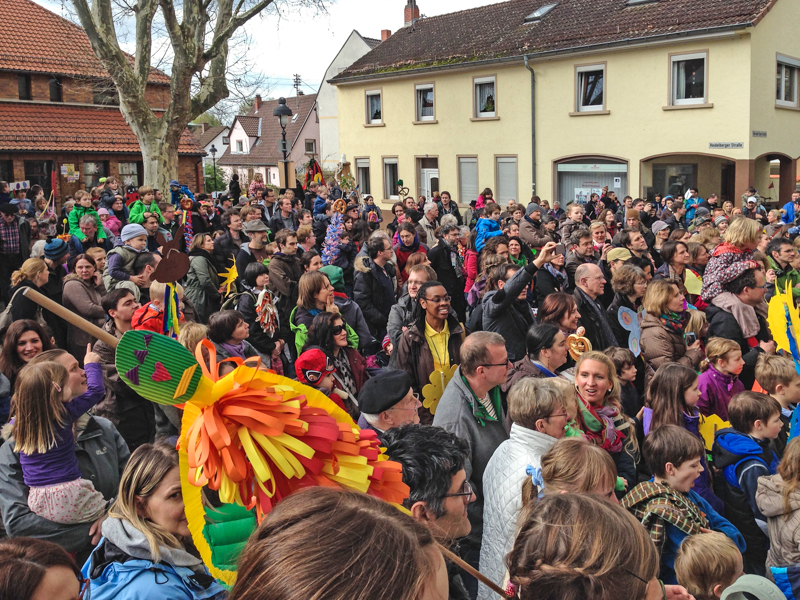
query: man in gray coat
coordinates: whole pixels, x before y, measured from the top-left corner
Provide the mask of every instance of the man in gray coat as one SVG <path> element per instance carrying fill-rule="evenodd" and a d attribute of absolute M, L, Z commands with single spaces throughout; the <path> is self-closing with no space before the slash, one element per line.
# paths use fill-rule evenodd
<path fill-rule="evenodd" d="M 461 544 L 461 556 L 472 565 L 478 567 L 483 526 L 483 476 L 485 468 L 497 447 L 509 437 L 500 397 L 500 385 L 505 382 L 510 365 L 504 339 L 501 335 L 491 332 L 476 332 L 466 337 L 461 349 L 461 364 L 448 384 L 435 410 L 433 425 L 444 428 L 469 443 L 469 452 L 464 466 L 467 478 L 477 500 L 468 506 L 468 517 L 472 526 L 471 531 Z M 477 593 L 477 580 L 466 576 L 464 582 L 472 597 Z"/>

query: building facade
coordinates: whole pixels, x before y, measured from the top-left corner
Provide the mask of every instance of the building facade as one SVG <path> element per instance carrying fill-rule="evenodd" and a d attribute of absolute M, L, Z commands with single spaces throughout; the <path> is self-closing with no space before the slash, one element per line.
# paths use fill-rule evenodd
<path fill-rule="evenodd" d="M 751 184 L 775 203 L 787 201 L 796 184 L 800 141 L 795 134 L 800 124 L 799 72 L 800 42 L 792 33 L 800 24 L 800 0 L 745 0 L 709 8 L 705 2 L 684 0 L 680 21 L 675 23 L 675 1 L 599 0 L 589 7 L 574 0 L 513 0 L 503 3 L 415 21 L 331 80 L 338 92 L 340 148 L 354 164 L 358 183 L 386 204 L 395 200 L 397 179 L 416 196 L 446 190 L 463 205 L 475 199 L 482 188 L 491 187 L 497 199 L 527 201 L 532 194 L 564 203 L 585 197 L 606 185 L 620 196 L 649 197 L 697 187 L 703 197 L 713 192 L 734 200 Z M 483 24 L 476 35 L 467 35 L 476 22 Z"/>

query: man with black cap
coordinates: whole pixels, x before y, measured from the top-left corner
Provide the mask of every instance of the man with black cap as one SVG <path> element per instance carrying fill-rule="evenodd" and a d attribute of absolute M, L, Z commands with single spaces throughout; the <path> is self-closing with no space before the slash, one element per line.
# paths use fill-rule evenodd
<path fill-rule="evenodd" d="M 27 220 L 18 218 L 18 208 L 16 204 L 5 203 L 0 206 L 0 251 L 0 284 L 3 300 L 8 302 L 8 292 L 11 286 L 10 282 L 12 273 L 20 268 L 22 264 L 30 255 L 31 227 Z"/>
<path fill-rule="evenodd" d="M 552 237 L 543 231 L 541 220 L 542 214 L 542 209 L 537 203 L 530 203 L 526 209 L 526 213 L 519 225 L 519 232 L 520 239 L 533 249 L 539 249 L 549 242 L 554 241 Z"/>
<path fill-rule="evenodd" d="M 418 414 L 418 410 L 421 405 L 418 396 L 412 389 L 412 381 L 410 375 L 404 371 L 396 370 L 385 371 L 366 381 L 358 397 L 359 409 L 361 413 L 357 425 L 362 429 L 370 429 L 376 432 L 380 439 L 387 430 L 411 423 L 418 424 L 420 420 Z"/>

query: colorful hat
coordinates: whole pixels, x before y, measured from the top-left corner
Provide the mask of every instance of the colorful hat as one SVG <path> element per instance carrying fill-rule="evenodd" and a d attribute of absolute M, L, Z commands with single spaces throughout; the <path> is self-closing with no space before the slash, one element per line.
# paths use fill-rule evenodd
<path fill-rule="evenodd" d="M 316 387 L 324 377 L 336 371 L 332 360 L 320 347 L 310 347 L 298 357 L 295 363 L 295 368 L 298 379 L 301 383 L 307 384 Z"/>

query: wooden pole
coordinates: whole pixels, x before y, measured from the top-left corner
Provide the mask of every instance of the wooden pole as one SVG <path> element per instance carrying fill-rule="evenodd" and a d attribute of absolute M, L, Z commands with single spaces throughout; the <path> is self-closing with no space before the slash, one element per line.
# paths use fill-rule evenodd
<path fill-rule="evenodd" d="M 493 591 L 505 599 L 510 597 L 503 589 L 451 551 L 438 542 L 437 544 L 445 559 L 457 565 L 465 571 L 483 583 Z"/>
<path fill-rule="evenodd" d="M 119 340 L 115 337 L 87 320 L 72 312 L 31 288 L 27 287 L 21 289 L 24 295 L 38 304 L 45 309 L 92 336 L 114 348 L 118 345 Z"/>

